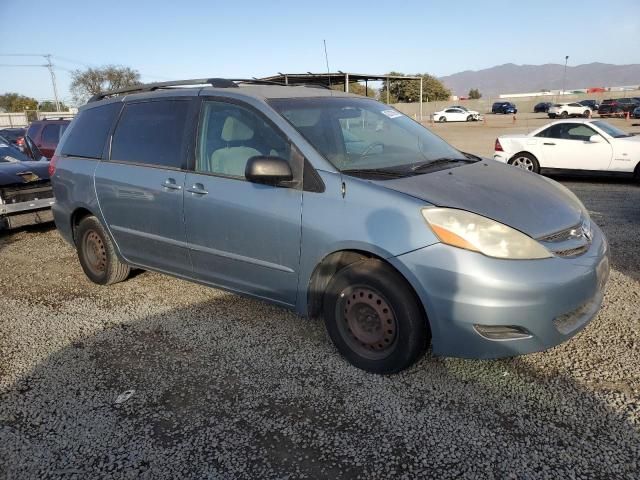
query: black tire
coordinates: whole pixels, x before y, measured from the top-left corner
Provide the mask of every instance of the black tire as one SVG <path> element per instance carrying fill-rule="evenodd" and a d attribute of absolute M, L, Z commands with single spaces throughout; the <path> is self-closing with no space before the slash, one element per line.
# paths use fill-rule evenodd
<path fill-rule="evenodd" d="M 126 280 L 130 273 L 130 267 L 118 258 L 112 241 L 97 218 L 89 215 L 81 220 L 75 232 L 75 240 L 79 261 L 86 276 L 93 282 L 100 285 L 109 285 Z"/>
<path fill-rule="evenodd" d="M 536 157 L 529 153 L 525 152 L 520 152 L 513 156 L 507 163 L 519 167 L 535 173 L 540 173 L 540 167 Z M 527 168 L 527 160 L 531 168 Z"/>
<path fill-rule="evenodd" d="M 568 112 L 564 111 L 560 114 L 560 118 L 564 119 L 568 118 Z"/>
<path fill-rule="evenodd" d="M 439 118 L 439 122 L 442 123 L 446 122 L 447 121 L 446 117 L 442 116 Z"/>
<path fill-rule="evenodd" d="M 388 374 L 398 372 L 410 366 L 422 356 L 430 340 L 429 328 L 421 307 L 412 289 L 401 275 L 384 262 L 374 259 L 365 259 L 349 265 L 335 274 L 329 283 L 323 297 L 323 315 L 328 334 L 338 350 L 352 365 L 367 371 L 380 374 Z"/>
<path fill-rule="evenodd" d="M 554 119 L 556 118 L 556 114 L 548 114 L 548 116 L 550 119 Z"/>
<path fill-rule="evenodd" d="M 585 110 L 583 113 L 583 118 L 590 118 L 591 114 L 591 110 Z"/>
<path fill-rule="evenodd" d="M 471 115 L 469 115 L 466 119 L 467 122 L 469 122 L 473 121 L 473 116 Z"/>

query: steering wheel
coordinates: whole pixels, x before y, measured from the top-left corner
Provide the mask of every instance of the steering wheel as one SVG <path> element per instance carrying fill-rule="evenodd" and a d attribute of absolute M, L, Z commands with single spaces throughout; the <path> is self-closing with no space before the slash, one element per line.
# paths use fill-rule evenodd
<path fill-rule="evenodd" d="M 375 147 L 379 146 L 380 148 L 381 146 L 384 151 L 384 144 L 381 142 L 373 142 L 366 147 L 360 155 L 360 157 L 364 157 L 368 155 L 371 150 Z"/>

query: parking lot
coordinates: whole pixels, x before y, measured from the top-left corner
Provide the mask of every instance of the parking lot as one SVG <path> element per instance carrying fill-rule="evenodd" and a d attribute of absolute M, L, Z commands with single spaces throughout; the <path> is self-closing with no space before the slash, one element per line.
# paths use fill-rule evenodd
<path fill-rule="evenodd" d="M 140 272 L 124 283 L 102 288 L 87 281 L 73 249 L 63 242 L 52 225 L 30 227 L 0 236 L 0 454 L 0 477 L 13 478 L 266 478 L 519 478 L 534 479 L 638 478 L 640 464 L 640 186 L 630 181 L 599 178 L 562 178 L 562 182 L 579 196 L 610 240 L 612 270 L 603 307 L 594 321 L 572 340 L 549 351 L 506 360 L 483 361 L 433 357 L 430 353 L 409 370 L 394 376 L 378 376 L 357 370 L 340 357 L 328 340 L 323 325 L 300 317 L 277 307 L 154 273 Z M 519 114 L 515 123 L 511 116 L 489 115 L 487 123 L 428 125 L 437 133 L 464 151 L 490 156 L 497 135 L 531 130 L 550 121 L 542 114 Z M 640 132 L 640 125 L 616 119 L 610 122 L 630 132 Z M 133 395 L 119 404 L 116 398 L 126 390 Z"/>

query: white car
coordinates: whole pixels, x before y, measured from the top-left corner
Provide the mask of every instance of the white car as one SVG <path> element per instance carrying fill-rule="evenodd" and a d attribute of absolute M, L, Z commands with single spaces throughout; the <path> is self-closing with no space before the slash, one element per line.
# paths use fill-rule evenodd
<path fill-rule="evenodd" d="M 569 170 L 574 171 L 609 172 L 623 174 L 632 174 L 640 180 L 640 136 L 633 136 L 599 119 L 577 120 L 561 120 L 550 123 L 528 134 L 506 135 L 498 137 L 495 142 L 493 159 L 538 173 L 542 170 L 557 171 Z"/>
<path fill-rule="evenodd" d="M 475 121 L 480 120 L 480 116 L 479 112 L 465 109 L 458 107 L 450 107 L 443 110 L 433 113 L 433 120 L 437 122 L 444 122 L 451 121 L 449 122 L 464 121 Z"/>
<path fill-rule="evenodd" d="M 591 115 L 591 109 L 587 106 L 583 105 L 579 103 L 558 103 L 551 106 L 548 111 L 548 117 L 552 119 L 558 117 L 562 118 L 575 117 L 580 117 L 589 118 Z"/>

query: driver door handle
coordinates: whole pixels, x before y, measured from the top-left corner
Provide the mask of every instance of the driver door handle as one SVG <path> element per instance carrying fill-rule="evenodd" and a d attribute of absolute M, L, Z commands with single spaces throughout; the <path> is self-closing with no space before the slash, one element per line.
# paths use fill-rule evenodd
<path fill-rule="evenodd" d="M 201 195 L 205 195 L 209 193 L 208 192 L 201 183 L 195 183 L 191 188 L 187 189 L 187 191 L 193 194 Z"/>
<path fill-rule="evenodd" d="M 181 186 L 177 184 L 174 178 L 168 178 L 163 182 L 162 186 L 165 188 L 172 190 L 181 190 Z"/>
<path fill-rule="evenodd" d="M 557 144 L 550 142 L 547 142 L 543 143 L 543 145 L 546 145 L 553 146 Z"/>

